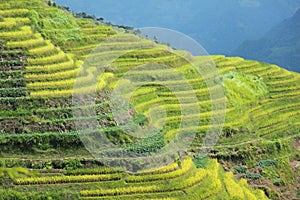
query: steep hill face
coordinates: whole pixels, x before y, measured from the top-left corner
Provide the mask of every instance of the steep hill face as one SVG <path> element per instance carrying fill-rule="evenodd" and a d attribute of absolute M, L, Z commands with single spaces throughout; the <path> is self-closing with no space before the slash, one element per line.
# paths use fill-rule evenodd
<path fill-rule="evenodd" d="M 170 51 L 168 47 L 143 38 L 138 43 L 133 42 L 136 36 L 103 24 L 98 25 L 90 19 L 74 18 L 71 14 L 39 0 L 25 1 L 0 1 L 0 42 L 1 46 L 0 59 L 0 143 L 1 155 L 0 166 L 9 167 L 21 166 L 40 172 L 40 176 L 31 178 L 20 177 L 12 181 L 3 178 L 0 192 L 3 199 L 42 199 L 48 197 L 55 199 L 72 199 L 98 197 L 105 199 L 217 199 L 221 197 L 228 199 L 263 199 L 267 196 L 273 199 L 293 198 L 297 182 L 297 169 L 293 168 L 299 160 L 299 119 L 300 75 L 270 64 L 247 60 L 237 57 L 211 56 L 222 76 L 226 97 L 221 97 L 215 101 L 227 101 L 226 117 L 220 140 L 209 153 L 209 157 L 216 158 L 228 170 L 232 171 L 236 176 L 246 178 L 257 189 L 262 189 L 265 193 L 250 188 L 244 179 L 237 182 L 230 173 L 224 172 L 216 161 L 207 157 L 197 156 L 205 135 L 210 126 L 210 119 L 213 114 L 210 93 L 204 80 L 185 59 L 178 55 L 189 53 L 176 50 Z M 94 72 L 92 68 L 79 73 L 84 61 L 96 46 L 103 43 L 108 38 L 113 38 L 104 44 L 101 54 L 108 57 L 117 54 L 123 50 L 133 50 L 115 60 L 112 66 L 105 71 L 97 84 L 94 109 L 100 126 L 92 131 L 104 133 L 111 142 L 126 150 L 146 155 L 158 151 L 178 137 L 181 118 L 181 107 L 194 108 L 195 104 L 199 105 L 201 112 L 183 119 L 186 124 L 199 117 L 199 124 L 187 127 L 183 132 L 197 131 L 196 138 L 188 150 L 186 159 L 174 158 L 177 162 L 166 167 L 140 172 L 136 175 L 105 167 L 86 150 L 79 137 L 81 133 L 76 130 L 75 122 L 86 118 L 73 118 L 74 109 L 91 108 L 90 104 L 74 107 L 72 100 L 75 81 L 83 82 L 82 91 L 90 91 L 89 82 Z M 151 122 L 156 125 L 162 123 L 159 117 L 152 117 L 167 114 L 161 133 L 141 139 L 125 133 L 121 122 L 114 118 L 110 98 L 117 83 L 130 70 L 139 78 L 129 84 L 141 86 L 132 95 L 128 107 L 135 121 L 143 127 Z M 182 74 L 191 85 L 189 89 L 181 87 L 183 82 L 162 79 L 165 83 L 179 88 L 175 93 L 150 80 L 173 75 L 169 69 L 148 68 L 134 71 L 134 67 L 148 63 L 157 63 L 169 66 Z M 191 93 L 195 93 L 197 102 L 192 102 L 188 99 L 180 102 L 177 95 L 186 96 Z M 204 57 L 194 57 L 193 62 L 201 62 Z M 151 78 L 146 80 L 138 79 L 144 75 Z M 224 110 L 216 110 L 217 115 Z"/>
<path fill-rule="evenodd" d="M 278 25 L 274 27 L 262 38 L 256 41 L 248 41 L 244 42 L 241 46 L 234 51 L 233 54 L 242 56 L 249 59 L 253 59 L 268 62 L 274 63 L 293 71 L 300 72 L 300 24 L 300 8 L 294 16 L 284 21 Z"/>

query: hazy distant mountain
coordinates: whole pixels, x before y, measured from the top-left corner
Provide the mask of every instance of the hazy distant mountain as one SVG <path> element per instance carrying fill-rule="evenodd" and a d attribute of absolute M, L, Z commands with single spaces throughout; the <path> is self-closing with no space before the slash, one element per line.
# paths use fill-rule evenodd
<path fill-rule="evenodd" d="M 300 72 L 300 9 L 298 9 L 294 16 L 284 21 L 271 29 L 265 36 L 258 40 L 252 41 L 247 41 L 242 44 L 237 50 L 232 53 L 235 55 L 243 56 L 248 59 L 254 59 L 262 61 L 274 63 L 291 70 L 295 71 Z"/>
<path fill-rule="evenodd" d="M 86 1 L 78 0 L 55 0 L 59 3 L 79 12 L 83 11 L 95 15 L 113 23 L 127 25 L 135 27 L 161 27 L 173 29 L 184 33 L 192 37 L 205 47 L 208 52 L 212 54 L 228 54 L 239 46 L 243 41 L 257 39 L 263 36 L 271 27 L 285 19 L 292 16 L 300 5 L 300 0 L 228 0 L 224 1 L 218 0 L 141 0 L 90 0 Z"/>

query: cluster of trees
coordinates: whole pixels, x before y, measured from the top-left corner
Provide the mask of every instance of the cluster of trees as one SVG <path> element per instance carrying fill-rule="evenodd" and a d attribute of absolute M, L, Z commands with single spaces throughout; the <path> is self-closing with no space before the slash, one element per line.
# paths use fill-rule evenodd
<path fill-rule="evenodd" d="M 121 25 L 116 25 L 110 22 L 105 22 L 103 17 L 97 17 L 94 15 L 90 15 L 84 12 L 75 12 L 71 11 L 69 7 L 65 6 L 63 6 L 59 5 L 54 2 L 50 0 L 48 0 L 48 6 L 51 6 L 59 8 L 64 10 L 73 14 L 74 17 L 79 18 L 91 19 L 92 20 L 97 24 L 106 24 L 106 25 L 115 27 L 120 28 L 127 30 L 133 30 L 134 28 L 129 26 Z"/>

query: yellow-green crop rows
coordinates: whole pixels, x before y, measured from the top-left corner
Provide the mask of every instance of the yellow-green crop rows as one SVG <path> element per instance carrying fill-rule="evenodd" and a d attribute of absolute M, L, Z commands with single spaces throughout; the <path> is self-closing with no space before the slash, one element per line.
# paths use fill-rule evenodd
<path fill-rule="evenodd" d="M 81 142 L 75 127 L 73 111 L 81 108 L 72 106 L 73 87 L 76 82 L 82 84 L 80 91 L 96 91 L 95 105 L 81 105 L 85 108 L 94 107 L 100 127 L 95 131 L 103 131 L 112 142 L 125 145 L 140 141 L 124 133 L 114 119 L 109 99 L 111 93 L 118 85 L 118 81 L 129 74 L 134 80 L 124 80 L 132 86 L 136 86 L 137 90 L 128 92 L 123 95 L 130 96 L 130 107 L 134 112 L 134 117 L 142 116 L 144 125 L 150 122 L 157 127 L 164 123 L 160 136 L 157 140 L 142 141 L 139 150 L 148 153 L 172 141 L 181 130 L 185 133 L 196 132 L 196 137 L 190 148 L 188 154 L 196 153 L 201 147 L 203 138 L 210 127 L 210 121 L 213 114 L 220 115 L 226 112 L 224 127 L 219 141 L 210 152 L 220 160 L 232 159 L 225 153 L 230 152 L 237 156 L 241 155 L 242 163 L 247 163 L 252 156 L 244 156 L 242 151 L 237 153 L 231 146 L 246 144 L 273 144 L 279 139 L 292 141 L 299 136 L 300 124 L 299 100 L 300 94 L 300 75 L 270 64 L 219 55 L 208 57 L 214 62 L 222 78 L 226 96 L 220 96 L 212 102 L 210 92 L 217 92 L 218 86 L 207 87 L 205 80 L 210 80 L 214 74 L 208 72 L 203 78 L 193 67 L 204 58 L 200 56 L 189 62 L 189 53 L 170 48 L 146 39 L 137 40 L 135 35 L 115 30 L 106 24 L 96 25 L 92 20 L 75 18 L 70 14 L 39 0 L 25 2 L 20 0 L 0 1 L 0 134 L 1 167 L 21 166 L 44 172 L 37 177 L 20 177 L 0 188 L 0 194 L 9 187 L 8 192 L 28 195 L 33 198 L 49 196 L 55 199 L 266 199 L 262 190 L 253 190 L 243 178 L 237 182 L 231 173 L 225 173 L 215 159 L 209 160 L 206 168 L 196 168 L 190 156 L 180 162 L 160 168 L 131 174 L 103 167 L 98 160 L 92 158 Z M 78 72 L 90 56 L 108 58 L 118 57 L 99 79 L 97 86 L 89 84 L 97 71 L 92 66 L 78 76 Z M 53 14 L 72 21 L 61 29 L 58 21 L 52 28 L 48 18 Z M 200 113 L 195 113 L 182 117 L 181 109 L 192 110 L 198 106 Z M 200 123 L 179 129 L 182 118 L 187 125 L 197 118 Z M 212 114 L 212 104 L 226 102 L 226 109 L 216 108 Z M 36 19 L 42 21 L 48 29 L 41 27 Z M 93 51 L 100 43 L 101 51 Z M 66 40 L 55 39 L 57 34 Z M 165 118 L 155 117 L 167 114 Z M 182 87 L 186 83 L 190 87 Z"/>
<path fill-rule="evenodd" d="M 222 170 L 216 160 L 211 160 L 208 165 L 207 169 L 196 168 L 191 158 L 188 157 L 183 160 L 181 165 L 173 164 L 157 170 L 134 174 L 112 171 L 98 171 L 96 175 L 90 175 L 88 169 L 85 175 L 83 170 L 77 175 L 68 175 L 60 170 L 60 175 L 46 176 L 43 172 L 39 177 L 27 178 L 19 178 L 14 181 L 16 185 L 16 190 L 21 190 L 30 191 L 35 193 L 39 192 L 38 187 L 43 187 L 43 191 L 46 193 L 57 188 L 65 190 L 74 198 L 89 199 L 91 198 L 106 199 L 180 199 L 192 198 L 193 199 L 214 199 L 215 195 L 222 193 L 223 197 L 230 199 L 228 195 L 239 195 L 243 199 L 250 195 L 254 199 L 266 199 L 259 190 L 253 190 L 246 184 L 245 180 L 241 180 L 241 184 L 235 180 L 232 174 L 226 173 Z M 241 193 L 235 194 L 234 191 L 226 192 L 228 187 L 232 188 L 232 184 Z M 199 190 L 202 192 L 197 192 Z"/>

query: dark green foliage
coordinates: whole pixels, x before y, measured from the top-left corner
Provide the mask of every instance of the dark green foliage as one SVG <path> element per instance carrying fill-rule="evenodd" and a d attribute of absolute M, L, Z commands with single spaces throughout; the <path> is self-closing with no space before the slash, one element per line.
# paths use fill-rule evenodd
<path fill-rule="evenodd" d="M 4 189 L 0 190 L 0 200 L 24 200 L 28 198 L 24 197 L 24 194 L 10 189 L 8 190 L 2 190 Z"/>
<path fill-rule="evenodd" d="M 253 179 L 254 180 L 261 179 L 263 176 L 257 173 L 247 173 L 249 174 L 245 174 L 244 177 L 244 178 Z"/>
<path fill-rule="evenodd" d="M 82 168 L 83 165 L 82 164 L 80 160 L 78 159 L 72 159 L 74 160 L 67 161 L 65 166 L 64 169 L 69 170 L 73 170 L 77 169 Z"/>
<path fill-rule="evenodd" d="M 17 70 L 11 71 L 13 70 L 9 71 L 11 70 L 7 71 L 0 71 L 0 78 L 3 79 L 7 79 L 8 77 L 17 78 L 23 78 L 23 76 L 24 72 L 22 71 Z"/>
<path fill-rule="evenodd" d="M 25 85 L 24 81 L 22 80 L 24 79 L 1 79 L 0 82 L 1 87 L 4 88 L 11 88 L 24 87 Z"/>
<path fill-rule="evenodd" d="M 273 184 L 276 186 L 284 186 L 285 184 L 283 180 L 279 178 L 277 178 L 273 180 Z"/>
<path fill-rule="evenodd" d="M 28 54 L 24 51 L 20 50 L 13 50 L 9 51 L 7 50 L 3 50 L 0 55 L 0 57 L 6 60 L 12 60 L 16 58 L 20 58 L 24 57 L 24 55 Z"/>
<path fill-rule="evenodd" d="M 25 196 L 23 192 L 18 192 L 14 190 L 10 189 L 5 189 L 7 190 L 1 189 L 0 192 L 0 200 L 57 200 L 74 199 L 78 199 L 78 195 L 67 192 L 66 191 L 62 192 L 57 190 L 49 191 L 48 191 L 41 193 L 27 191 Z"/>
<path fill-rule="evenodd" d="M 27 94 L 26 88 L 18 87 L 20 88 L 1 88 L 0 91 L 0 97 L 17 97 L 26 96 Z"/>
<path fill-rule="evenodd" d="M 235 166 L 234 168 L 238 173 L 245 174 L 247 169 L 245 166 Z"/>
<path fill-rule="evenodd" d="M 206 168 L 209 163 L 210 158 L 208 156 L 198 155 L 193 158 L 193 162 L 194 162 L 197 168 Z"/>
<path fill-rule="evenodd" d="M 2 60 L 4 61 L 0 61 L 0 66 L 2 67 L 6 67 L 4 66 L 9 67 L 14 67 L 18 66 L 23 65 L 23 62 L 19 60 Z"/>
<path fill-rule="evenodd" d="M 103 165 L 98 161 L 94 159 L 88 159 L 80 158 L 82 159 L 77 158 L 61 159 L 58 158 L 38 160 L 22 159 L 3 159 L 5 158 L 1 159 L 1 163 L 2 167 L 11 168 L 20 167 L 34 169 L 39 170 L 37 171 L 43 170 L 47 170 L 51 169 L 56 170 L 66 170 L 70 171 L 66 174 L 70 174 L 75 170 L 73 170 L 76 166 L 80 169 L 77 170 L 81 170 L 82 167 L 102 167 Z M 76 173 L 76 169 L 75 172 L 73 173 Z"/>
<path fill-rule="evenodd" d="M 255 164 L 258 166 L 263 167 L 273 166 L 277 166 L 277 161 L 273 160 L 261 160 Z"/>
<path fill-rule="evenodd" d="M 145 125 L 145 124 L 148 120 L 146 116 L 142 114 L 140 114 L 140 113 L 136 115 L 133 120 L 136 124 L 141 125 Z"/>
<path fill-rule="evenodd" d="M 18 50 L 14 51 L 9 51 L 4 48 L 0 50 L 0 87 L 1 85 L 0 92 L 0 98 L 9 98 L 22 97 L 28 95 L 28 93 L 25 87 L 25 83 L 24 78 L 23 76 L 24 72 L 23 70 L 26 64 L 25 60 L 26 58 L 26 53 L 23 51 Z"/>
<path fill-rule="evenodd" d="M 77 18 L 82 18 L 91 19 L 95 20 L 97 18 L 93 15 L 88 15 L 88 14 L 84 12 L 80 12 L 78 13 L 74 13 L 74 16 Z"/>
<path fill-rule="evenodd" d="M 14 134 L 1 135 L 0 138 L 0 147 L 1 151 L 12 151 L 16 150 L 23 151 L 32 151 L 34 147 L 38 148 L 41 147 L 41 143 L 43 145 L 42 150 L 45 146 L 53 148 L 69 148 L 75 146 L 81 146 L 82 144 L 80 138 L 78 137 L 78 133 L 74 132 L 75 133 L 65 133 L 59 134 L 59 133 L 27 134 L 22 134 L 18 135 Z"/>
<path fill-rule="evenodd" d="M 156 152 L 158 151 L 165 146 L 165 144 L 163 136 L 160 134 L 158 133 L 154 135 L 146 138 L 125 148 L 128 151 L 137 153 L 140 155 L 148 155 L 152 152 Z"/>
<path fill-rule="evenodd" d="M 232 129 L 231 127 L 225 126 L 227 127 L 223 127 L 222 133 L 224 133 L 222 135 L 226 137 L 231 137 L 239 132 L 237 131 L 239 130 Z"/>

